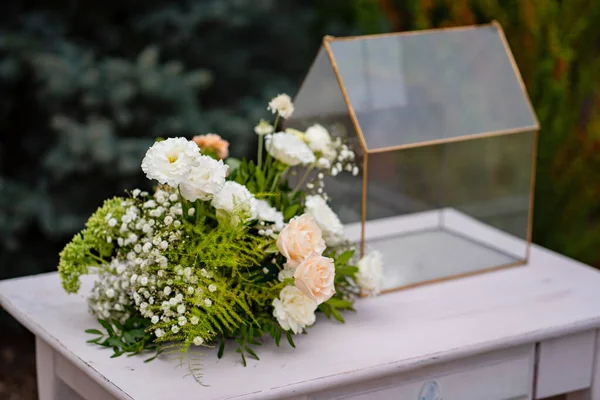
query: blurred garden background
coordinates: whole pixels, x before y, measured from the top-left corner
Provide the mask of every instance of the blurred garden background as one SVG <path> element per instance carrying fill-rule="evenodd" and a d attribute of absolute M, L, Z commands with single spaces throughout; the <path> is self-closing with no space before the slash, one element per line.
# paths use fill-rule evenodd
<path fill-rule="evenodd" d="M 267 116 L 266 101 L 281 91 L 294 95 L 325 35 L 343 36 L 484 23 L 496 20 L 503 26 L 542 126 L 539 143 L 534 228 L 534 242 L 600 268 L 600 72 L 600 2 L 592 0 L 162 0 L 137 1 L 7 0 L 0 2 L 0 280 L 55 270 L 59 251 L 106 197 L 122 193 L 125 188 L 149 186 L 140 169 L 141 158 L 155 138 L 217 132 L 231 142 L 232 156 L 253 155 L 250 138 L 255 121 Z M 36 394 L 32 337 L 0 309 L 0 399 L 34 399 Z"/>

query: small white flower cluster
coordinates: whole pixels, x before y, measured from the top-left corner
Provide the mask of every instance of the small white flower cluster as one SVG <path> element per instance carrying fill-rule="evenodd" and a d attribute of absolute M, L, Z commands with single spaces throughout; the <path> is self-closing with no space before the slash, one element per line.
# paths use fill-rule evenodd
<path fill-rule="evenodd" d="M 132 292 L 135 305 L 144 317 L 150 319 L 154 326 L 154 333 L 159 338 L 165 335 L 165 328 L 175 335 L 188 324 L 197 325 L 200 321 L 198 316 L 194 314 L 192 310 L 199 307 L 207 308 L 213 306 L 213 300 L 211 294 L 218 290 L 217 285 L 212 281 L 213 275 L 205 269 L 199 270 L 200 276 L 190 267 L 177 266 L 172 269 L 159 269 L 154 272 L 145 272 L 140 275 L 134 274 L 130 279 Z"/>
<path fill-rule="evenodd" d="M 91 294 L 88 298 L 88 304 L 90 313 L 98 318 L 105 319 L 114 319 L 119 320 L 122 324 L 130 315 L 130 311 L 133 304 L 131 297 L 128 294 L 128 280 L 122 275 L 117 272 L 127 268 L 126 264 L 114 258 L 110 265 L 103 267 L 106 269 L 98 274 L 98 278 L 94 283 Z"/>
<path fill-rule="evenodd" d="M 110 238 L 111 242 L 116 245 L 118 255 L 104 271 L 100 273 L 89 300 L 90 309 L 93 314 L 101 318 L 123 319 L 127 306 L 138 306 L 144 316 L 141 298 L 150 299 L 150 292 L 147 288 L 156 284 L 156 278 L 149 271 L 153 268 L 165 268 L 169 264 L 165 253 L 175 243 L 182 239 L 182 219 L 183 209 L 178 195 L 172 191 L 160 189 L 152 196 L 135 188 L 131 194 L 133 198 L 122 202 L 126 212 L 119 218 L 110 214 L 105 217 L 109 226 L 119 226 L 118 233 L 115 238 Z M 139 286 L 145 290 L 133 289 Z"/>

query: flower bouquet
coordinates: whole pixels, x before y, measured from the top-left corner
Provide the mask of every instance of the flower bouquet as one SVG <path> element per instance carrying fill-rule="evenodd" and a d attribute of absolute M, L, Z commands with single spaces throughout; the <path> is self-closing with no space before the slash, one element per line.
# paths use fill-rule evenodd
<path fill-rule="evenodd" d="M 176 349 L 185 356 L 191 346 L 218 346 L 218 357 L 222 356 L 227 343 L 234 343 L 244 365 L 247 357 L 258 359 L 255 349 L 268 333 L 278 346 L 283 336 L 294 347 L 293 335 L 302 333 L 316 321 L 316 311 L 342 322 L 341 311 L 352 310 L 354 300 L 361 294 L 376 295 L 379 291 L 381 276 L 381 257 L 374 252 L 359 260 L 353 245 L 345 240 L 343 225 L 328 205 L 323 178 L 343 172 L 358 174 L 353 153 L 341 138 L 333 139 L 324 126 L 314 124 L 304 132 L 291 129 L 275 133 L 278 122 L 292 115 L 293 105 L 288 95 L 279 95 L 270 102 L 268 109 L 276 114 L 274 125 L 263 120 L 254 128 L 259 140 L 257 162 L 228 158 L 228 143 L 215 134 L 157 141 L 147 152 L 141 166 L 148 178 L 159 182 L 153 194 L 134 189 L 126 196 L 109 199 L 90 217 L 84 230 L 76 235 L 60 254 L 59 272 L 63 287 L 69 294 L 79 291 L 81 275 L 94 273 L 97 277 L 88 299 L 89 310 L 104 328 L 85 331 L 95 336 L 89 342 L 114 349 L 114 356 L 152 351 L 151 360 L 166 349 Z M 299 176 L 298 169 L 318 172 L 309 183 L 307 172 L 291 186 L 289 176 Z"/>

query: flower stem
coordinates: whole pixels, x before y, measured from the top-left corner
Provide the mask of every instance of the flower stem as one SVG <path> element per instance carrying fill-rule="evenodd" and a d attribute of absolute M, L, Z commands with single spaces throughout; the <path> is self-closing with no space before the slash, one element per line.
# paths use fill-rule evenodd
<path fill-rule="evenodd" d="M 258 147 L 257 162 L 257 167 L 260 169 L 262 165 L 262 161 L 263 143 L 263 136 L 261 135 L 259 135 Z"/>
<path fill-rule="evenodd" d="M 265 163 L 264 168 L 265 166 L 264 171 L 263 171 L 266 176 L 267 172 L 267 171 L 271 164 L 272 158 L 270 152 L 269 154 L 269 149 L 265 149 L 267 150 L 267 154 Z M 275 121 L 273 125 L 273 133 L 276 133 L 277 125 L 279 121 L 281 115 L 277 114 Z M 262 138 L 260 143 L 259 141 L 259 146 L 261 153 L 262 151 Z M 259 160 L 263 157 L 259 156 Z M 260 169 L 260 165 L 259 163 L 259 167 Z"/>
<path fill-rule="evenodd" d="M 314 166 L 314 165 L 309 166 L 304 174 L 301 178 L 296 187 L 292 192 L 289 197 L 293 197 L 300 188 L 305 182 L 305 181 L 308 177 Z"/>

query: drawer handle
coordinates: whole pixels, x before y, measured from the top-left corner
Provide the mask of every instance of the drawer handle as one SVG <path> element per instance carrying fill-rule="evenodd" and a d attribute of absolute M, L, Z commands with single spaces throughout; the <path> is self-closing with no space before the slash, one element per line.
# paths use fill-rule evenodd
<path fill-rule="evenodd" d="M 418 400 L 443 400 L 439 386 L 436 381 L 427 381 L 423 386 L 420 391 L 419 395 Z"/>

